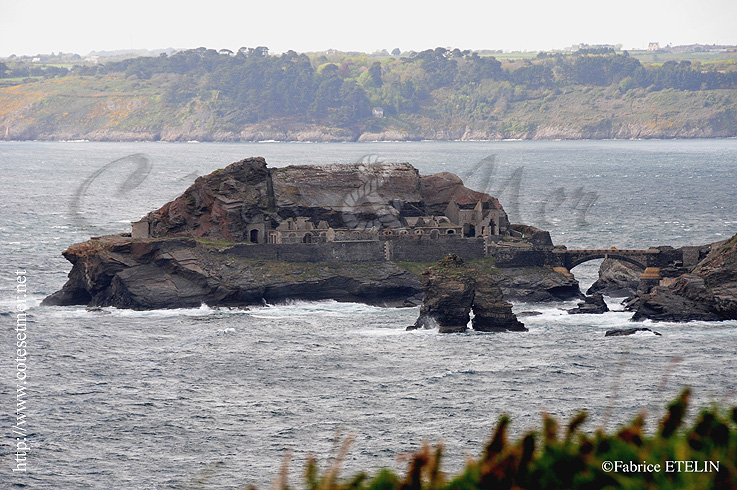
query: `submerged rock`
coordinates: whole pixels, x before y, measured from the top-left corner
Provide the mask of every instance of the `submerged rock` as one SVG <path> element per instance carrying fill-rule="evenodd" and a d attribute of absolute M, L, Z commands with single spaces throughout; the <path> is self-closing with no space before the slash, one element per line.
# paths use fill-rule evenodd
<path fill-rule="evenodd" d="M 585 298 L 584 302 L 578 303 L 577 308 L 566 310 L 570 314 L 602 314 L 609 311 L 609 309 L 601 294 L 597 293 Z"/>
<path fill-rule="evenodd" d="M 522 317 L 538 316 L 543 314 L 542 312 L 536 311 L 525 311 L 517 313 L 516 314 L 517 318 Z"/>
<path fill-rule="evenodd" d="M 627 329 L 617 329 L 607 330 L 604 337 L 621 336 L 626 336 L 635 334 L 641 331 L 650 332 L 657 336 L 662 336 L 662 334 L 658 332 L 652 330 L 648 328 L 631 328 Z"/>

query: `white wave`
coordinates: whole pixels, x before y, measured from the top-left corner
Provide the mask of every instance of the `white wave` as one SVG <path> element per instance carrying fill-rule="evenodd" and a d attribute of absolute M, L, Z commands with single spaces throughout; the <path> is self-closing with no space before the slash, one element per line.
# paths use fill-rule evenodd
<path fill-rule="evenodd" d="M 330 316 L 334 317 L 358 315 L 373 314 L 381 313 L 391 309 L 359 303 L 341 302 L 333 300 L 315 301 L 291 300 L 287 302 L 278 304 L 267 304 L 261 307 L 254 307 L 249 313 L 256 318 L 274 318 L 307 317 L 313 315 Z"/>
<path fill-rule="evenodd" d="M 375 328 L 373 329 L 360 330 L 356 332 L 358 335 L 377 338 L 386 337 L 405 335 L 409 333 L 415 331 L 408 331 L 404 328 Z M 432 332 L 431 330 L 426 330 L 426 332 Z M 433 332 L 437 333 L 437 331 Z"/>
<path fill-rule="evenodd" d="M 173 317 L 197 317 L 228 314 L 240 315 L 250 313 L 247 309 L 213 308 L 203 304 L 199 307 L 194 308 L 159 309 L 149 310 L 138 310 L 109 307 L 96 307 L 90 308 L 83 306 L 61 307 L 47 307 L 48 312 L 51 316 L 59 318 L 76 318 L 89 317 L 93 315 L 110 315 L 116 318 L 150 318 Z"/>

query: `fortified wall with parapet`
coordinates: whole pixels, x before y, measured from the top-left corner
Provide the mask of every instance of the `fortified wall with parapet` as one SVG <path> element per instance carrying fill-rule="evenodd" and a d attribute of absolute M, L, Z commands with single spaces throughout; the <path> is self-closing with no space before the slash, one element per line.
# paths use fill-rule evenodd
<path fill-rule="evenodd" d="M 303 262 L 354 262 L 391 260 L 434 261 L 450 253 L 469 259 L 489 256 L 491 248 L 508 240 L 520 246 L 526 244 L 524 235 L 511 225 L 499 201 L 489 195 L 466 188 L 458 176 L 445 172 L 424 177 L 408 163 L 342 164 L 267 168 L 264 158 L 253 158 L 240 161 L 199 179 L 179 198 L 132 224 L 132 238 L 158 238 L 184 236 L 234 243 L 231 252 L 244 257 Z"/>
<path fill-rule="evenodd" d="M 568 250 L 562 246 L 554 247 L 549 233 L 530 226 L 511 224 L 499 201 L 490 195 L 466 188 L 461 179 L 452 173 L 445 172 L 424 176 L 409 163 L 337 164 L 268 168 L 265 159 L 258 157 L 243 160 L 200 178 L 178 198 L 132 224 L 132 238 L 160 238 L 185 236 L 227 243 L 227 253 L 250 259 L 296 262 L 371 262 L 394 261 L 434 262 L 452 253 L 468 260 L 493 257 L 497 267 L 552 267 L 565 274 L 581 262 L 602 257 L 618 258 L 638 265 L 651 276 L 660 278 L 660 269 L 677 268 L 684 265 L 684 252 L 667 247 L 647 250 Z"/>

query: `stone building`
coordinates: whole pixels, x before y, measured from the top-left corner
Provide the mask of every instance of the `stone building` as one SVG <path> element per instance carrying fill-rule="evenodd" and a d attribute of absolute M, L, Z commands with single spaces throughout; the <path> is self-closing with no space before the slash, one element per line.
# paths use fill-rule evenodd
<path fill-rule="evenodd" d="M 274 230 L 269 231 L 268 236 L 268 243 L 273 244 L 296 243 L 323 243 L 334 240 L 328 240 L 328 232 L 331 230 L 326 221 L 320 221 L 316 227 L 308 217 L 298 217 L 296 218 L 288 218 L 280 223 L 278 227 Z"/>
<path fill-rule="evenodd" d="M 503 234 L 507 231 L 508 224 L 506 216 L 496 204 L 492 201 L 479 201 L 475 203 L 462 204 L 458 204 L 455 200 L 451 200 L 444 213 L 450 221 L 462 227 L 462 232 L 464 237 L 474 237 L 493 236 Z"/>
<path fill-rule="evenodd" d="M 387 228 L 381 231 L 381 239 L 385 240 L 400 239 L 424 239 L 422 238 L 436 239 L 442 237 L 462 237 L 463 227 L 450 222 L 452 221 L 446 216 L 425 216 L 423 217 L 412 217 L 404 218 L 406 226 L 394 228 Z"/>
<path fill-rule="evenodd" d="M 261 214 L 259 214 L 250 219 L 246 226 L 245 235 L 246 240 L 250 243 L 259 244 L 267 242 L 271 228 L 271 222 Z"/>
<path fill-rule="evenodd" d="M 291 217 L 284 220 L 273 230 L 272 220 L 261 214 L 250 217 L 245 226 L 244 241 L 255 244 L 285 244 L 418 239 L 434 239 L 491 237 L 507 233 L 508 224 L 505 213 L 492 201 L 479 201 L 475 203 L 459 204 L 452 199 L 443 216 L 399 217 L 401 226 L 383 228 L 373 227 L 365 230 L 342 228 L 332 228 L 324 219 L 316 224 L 308 217 Z M 132 222 L 132 238 L 148 238 L 152 236 L 151 224 L 147 217 L 137 222 Z"/>

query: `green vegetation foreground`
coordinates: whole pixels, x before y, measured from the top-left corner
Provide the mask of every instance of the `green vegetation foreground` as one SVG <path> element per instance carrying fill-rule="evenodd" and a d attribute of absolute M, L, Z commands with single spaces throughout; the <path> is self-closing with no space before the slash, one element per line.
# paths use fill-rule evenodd
<path fill-rule="evenodd" d="M 582 412 L 567 424 L 561 439 L 557 422 L 549 416 L 544 416 L 542 429 L 538 432 L 532 432 L 513 442 L 507 440 L 508 417 L 502 417 L 480 458 L 468 462 L 462 473 L 454 477 L 448 477 L 441 471 L 442 447 L 431 449 L 428 445 L 411 457 L 406 474 L 403 478 L 388 470 L 383 470 L 371 479 L 363 472 L 348 480 L 339 480 L 338 472 L 351 440 L 347 439 L 331 467 L 320 474 L 316 460 L 309 460 L 306 467 L 304 486 L 309 490 L 447 490 L 500 489 L 507 490 L 644 489 L 737 490 L 737 407 L 726 413 L 717 408 L 703 410 L 690 428 L 682 426 L 691 392 L 685 390 L 669 407 L 655 434 L 649 435 L 644 432 L 644 418 L 642 414 L 615 434 L 607 434 L 601 429 L 591 436 L 578 430 L 586 417 Z M 285 465 L 275 487 L 283 490 L 289 488 Z"/>

